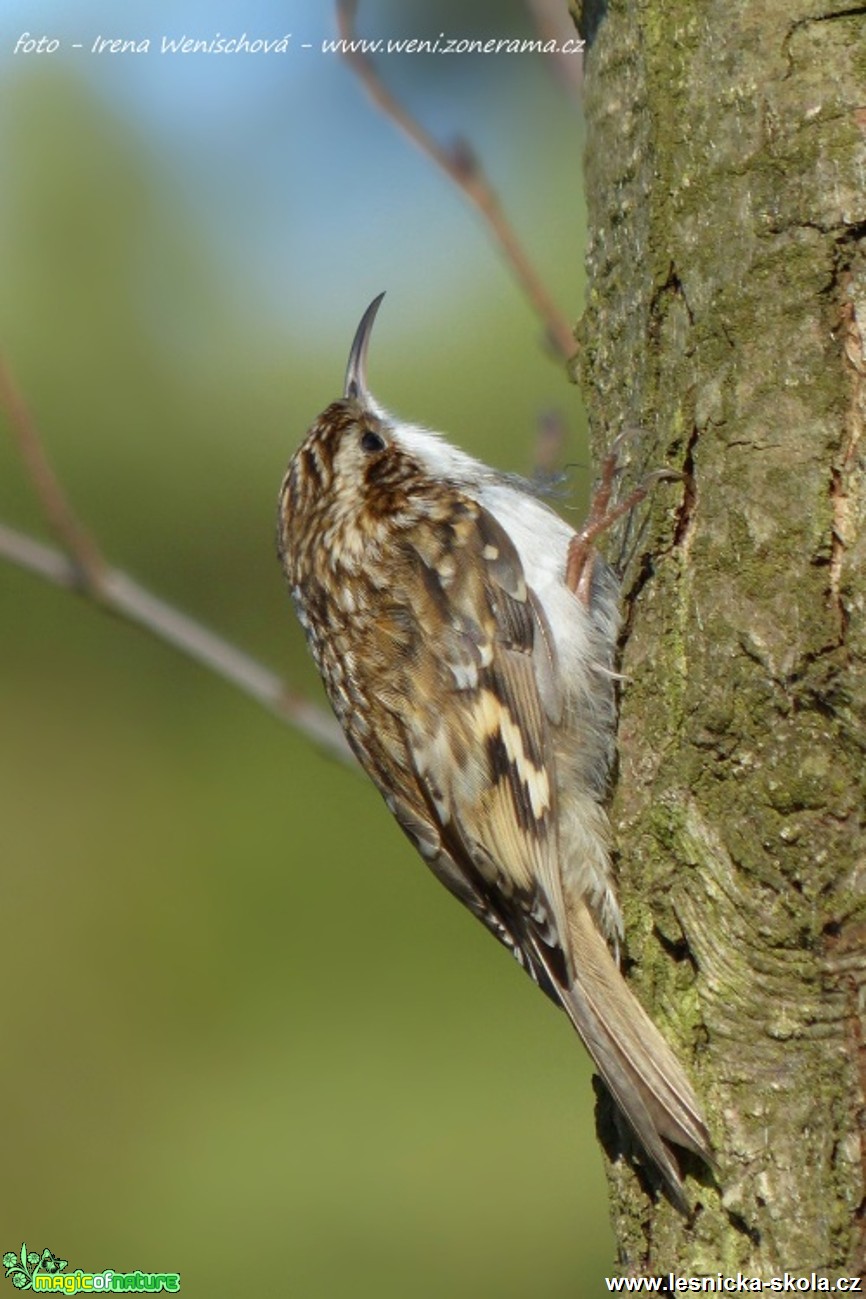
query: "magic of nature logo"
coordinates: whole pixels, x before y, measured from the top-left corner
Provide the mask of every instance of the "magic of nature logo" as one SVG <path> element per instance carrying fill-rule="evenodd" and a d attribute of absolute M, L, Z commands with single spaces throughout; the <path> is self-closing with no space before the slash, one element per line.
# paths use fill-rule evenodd
<path fill-rule="evenodd" d="M 180 1290 L 180 1274 L 175 1272 L 163 1273 L 146 1272 L 139 1270 L 124 1272 L 108 1269 L 98 1272 L 87 1272 L 79 1268 L 71 1272 L 67 1271 L 68 1260 L 61 1258 L 46 1248 L 41 1253 L 31 1250 L 23 1243 L 19 1252 L 8 1251 L 4 1254 L 2 1260 L 6 1276 L 18 1290 L 51 1291 L 69 1294 L 95 1291 L 141 1293 L 176 1292 Z"/>

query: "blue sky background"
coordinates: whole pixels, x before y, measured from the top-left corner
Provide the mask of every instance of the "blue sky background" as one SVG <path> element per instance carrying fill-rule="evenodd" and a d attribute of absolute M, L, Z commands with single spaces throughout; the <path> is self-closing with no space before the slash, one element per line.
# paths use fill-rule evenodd
<path fill-rule="evenodd" d="M 240 4 L 235 0 L 154 0 L 117 6 L 101 0 L 8 0 L 0 17 L 1 64 L 6 81 L 59 71 L 83 79 L 112 115 L 125 118 L 169 169 L 209 239 L 229 257 L 227 272 L 249 276 L 275 312 L 291 312 L 301 298 L 310 329 L 329 328 L 333 305 L 357 282 L 361 299 L 394 282 L 413 304 L 423 294 L 427 311 L 453 311 L 455 289 L 465 299 L 467 267 L 480 295 L 500 270 L 477 221 L 447 184 L 370 105 L 342 59 L 318 52 L 323 39 L 337 35 L 332 8 L 318 0 Z M 537 256 L 560 283 L 565 304 L 576 297 L 580 274 L 574 257 L 556 262 L 546 251 L 578 205 L 578 169 L 550 167 L 539 139 L 562 142 L 579 161 L 576 115 L 538 56 L 408 56 L 384 58 L 381 72 L 440 140 L 465 133 L 477 148 Z M 359 9 L 358 32 L 368 36 L 531 35 L 535 32 L 521 3 L 399 6 L 370 0 Z M 159 55 L 160 37 L 236 35 L 269 38 L 292 34 L 288 55 Z M 92 55 L 89 47 L 97 36 L 152 40 L 148 55 Z M 8 55 L 23 31 L 61 39 L 57 55 Z M 230 257 L 241 237 L 245 246 L 243 261 Z M 292 256 L 300 243 L 304 257 Z"/>
<path fill-rule="evenodd" d="M 567 1023 L 419 864 L 371 788 L 212 677 L 155 642 L 22 573 L 0 564 L 0 854 L 6 923 L 0 957 L 0 1031 L 11 1065 L 0 1072 L 0 1138 L 9 1175 L 0 1189 L 1 1250 L 49 1247 L 76 1266 L 180 1270 L 184 1294 L 220 1299 L 261 1288 L 316 1297 L 571 1299 L 596 1292 L 613 1257 L 586 1056 Z M 538 415 L 556 406 L 572 429 L 564 460 L 586 466 L 580 401 L 475 212 L 374 108 L 343 60 L 308 50 L 278 55 L 160 56 L 162 34 L 280 36 L 317 43 L 336 31 L 330 5 L 311 0 L 6 0 L 0 7 L 0 340 L 73 501 L 113 563 L 322 698 L 274 558 L 274 501 L 287 460 L 312 418 L 341 391 L 347 351 L 361 311 L 386 288 L 370 356 L 371 385 L 383 403 L 505 469 L 529 470 Z M 381 74 L 438 139 L 469 138 L 567 319 L 577 320 L 582 304 L 583 223 L 580 113 L 538 56 L 384 58 Z M 532 23 L 519 0 L 411 5 L 362 0 L 357 27 L 367 36 L 530 36 Z M 47 532 L 10 442 L 0 424 L 0 519 L 43 537 Z M 152 38 L 151 54 L 102 57 L 65 47 L 101 36 Z M 22 31 L 61 39 L 56 56 L 12 54 Z M 572 471 L 561 507 L 577 515 L 587 495 L 586 472 Z"/>

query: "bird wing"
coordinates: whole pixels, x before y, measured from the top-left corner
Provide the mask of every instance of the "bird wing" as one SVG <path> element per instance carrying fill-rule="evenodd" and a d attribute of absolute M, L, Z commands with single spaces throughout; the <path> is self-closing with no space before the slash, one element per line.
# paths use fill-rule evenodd
<path fill-rule="evenodd" d="M 417 704 L 404 718 L 406 750 L 420 797 L 396 801 L 393 811 L 441 879 L 516 954 L 545 985 L 551 973 L 567 985 L 571 980 L 568 928 L 558 858 L 555 764 L 548 712 L 559 708 L 552 640 L 539 607 L 527 585 L 517 550 L 500 524 L 476 502 L 467 501 L 447 519 L 412 533 L 413 589 L 423 592 L 418 617 L 425 634 L 423 659 L 414 670 L 432 675 L 436 685 L 412 692 Z M 430 831 L 435 827 L 439 851 L 433 851 Z"/>
<path fill-rule="evenodd" d="M 694 1093 L 674 1054 L 626 985 L 584 897 L 565 893 L 560 873 L 556 770 L 551 733 L 558 721 L 560 672 L 543 613 L 528 586 L 515 547 L 494 517 L 471 501 L 443 530 L 441 524 L 413 531 L 414 620 L 421 629 L 400 693 L 413 705 L 402 709 L 403 780 L 385 794 L 395 815 L 442 882 L 486 925 L 571 1019 L 616 1100 L 660 1174 L 675 1205 L 688 1209 L 679 1170 L 667 1143 L 674 1142 L 711 1160 L 709 1138 Z"/>

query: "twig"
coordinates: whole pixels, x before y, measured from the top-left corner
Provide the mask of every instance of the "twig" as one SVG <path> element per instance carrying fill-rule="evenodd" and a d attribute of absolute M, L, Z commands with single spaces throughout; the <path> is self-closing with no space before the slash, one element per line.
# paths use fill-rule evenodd
<path fill-rule="evenodd" d="M 146 590 L 121 570 L 103 566 L 98 588 L 82 588 L 78 563 L 58 550 L 0 523 L 0 557 L 62 588 L 77 591 L 93 603 L 138 626 L 214 672 L 342 761 L 355 762 L 337 722 L 317 707 L 288 689 L 278 675 L 204 626 Z"/>
<path fill-rule="evenodd" d="M 562 358 L 568 361 L 577 350 L 571 327 L 550 296 L 525 251 L 515 231 L 503 212 L 498 196 L 484 174 L 479 159 L 466 140 L 457 140 L 449 150 L 440 145 L 386 88 L 368 55 L 359 48 L 350 47 L 357 42 L 354 25 L 357 0 L 335 0 L 339 32 L 344 41 L 343 54 L 361 81 L 373 101 L 417 147 L 437 164 L 457 185 L 483 216 L 518 282 L 545 326 L 546 333 Z"/>
<path fill-rule="evenodd" d="M 540 482 L 552 482 L 561 475 L 562 453 L 568 437 L 568 426 L 560 410 L 550 409 L 541 413 L 538 419 L 536 433 L 533 461 L 533 478 Z"/>
<path fill-rule="evenodd" d="M 562 46 L 567 39 L 577 39 L 573 20 L 562 0 L 526 0 L 526 5 L 533 19 L 540 37 L 546 42 L 554 41 L 559 48 L 558 52 L 547 55 L 561 83 L 576 102 L 581 100 L 583 87 L 583 53 L 562 53 Z"/>
<path fill-rule="evenodd" d="M 0 403 L 6 409 L 13 437 L 48 524 L 76 568 L 76 583 L 87 588 L 98 588 L 104 575 L 105 562 L 96 544 L 78 520 L 46 454 L 34 420 L 4 360 L 0 355 Z"/>
<path fill-rule="evenodd" d="M 322 710 L 289 689 L 279 676 L 186 614 L 147 591 L 121 570 L 110 567 L 74 512 L 46 454 L 37 426 L 6 364 L 0 356 L 0 406 L 4 407 L 27 473 L 45 515 L 64 550 L 55 549 L 0 523 L 0 557 L 58 586 L 76 591 L 88 600 L 142 628 L 225 679 L 287 723 L 346 763 L 354 760 L 337 722 Z"/>

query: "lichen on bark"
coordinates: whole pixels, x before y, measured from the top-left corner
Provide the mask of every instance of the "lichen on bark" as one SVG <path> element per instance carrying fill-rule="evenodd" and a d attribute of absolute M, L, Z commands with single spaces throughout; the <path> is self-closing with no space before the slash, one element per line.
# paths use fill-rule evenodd
<path fill-rule="evenodd" d="M 578 367 L 598 450 L 625 425 L 638 425 L 626 474 L 636 478 L 662 464 L 685 471 L 687 482 L 658 489 L 634 546 L 634 526 L 612 543 L 626 559 L 627 634 L 623 645 L 619 778 L 613 808 L 634 985 L 683 1055 L 705 1101 L 719 1157 L 719 1171 L 689 1181 L 696 1214 L 685 1224 L 664 1202 L 652 1202 L 622 1159 L 610 1164 L 621 1264 L 631 1271 L 860 1274 L 866 1265 L 866 1059 L 863 989 L 866 978 L 866 671 L 866 506 L 863 427 L 866 402 L 866 8 L 769 0 L 731 5 L 671 0 L 582 5 L 580 28 L 587 37 L 586 82 L 589 286 Z"/>

